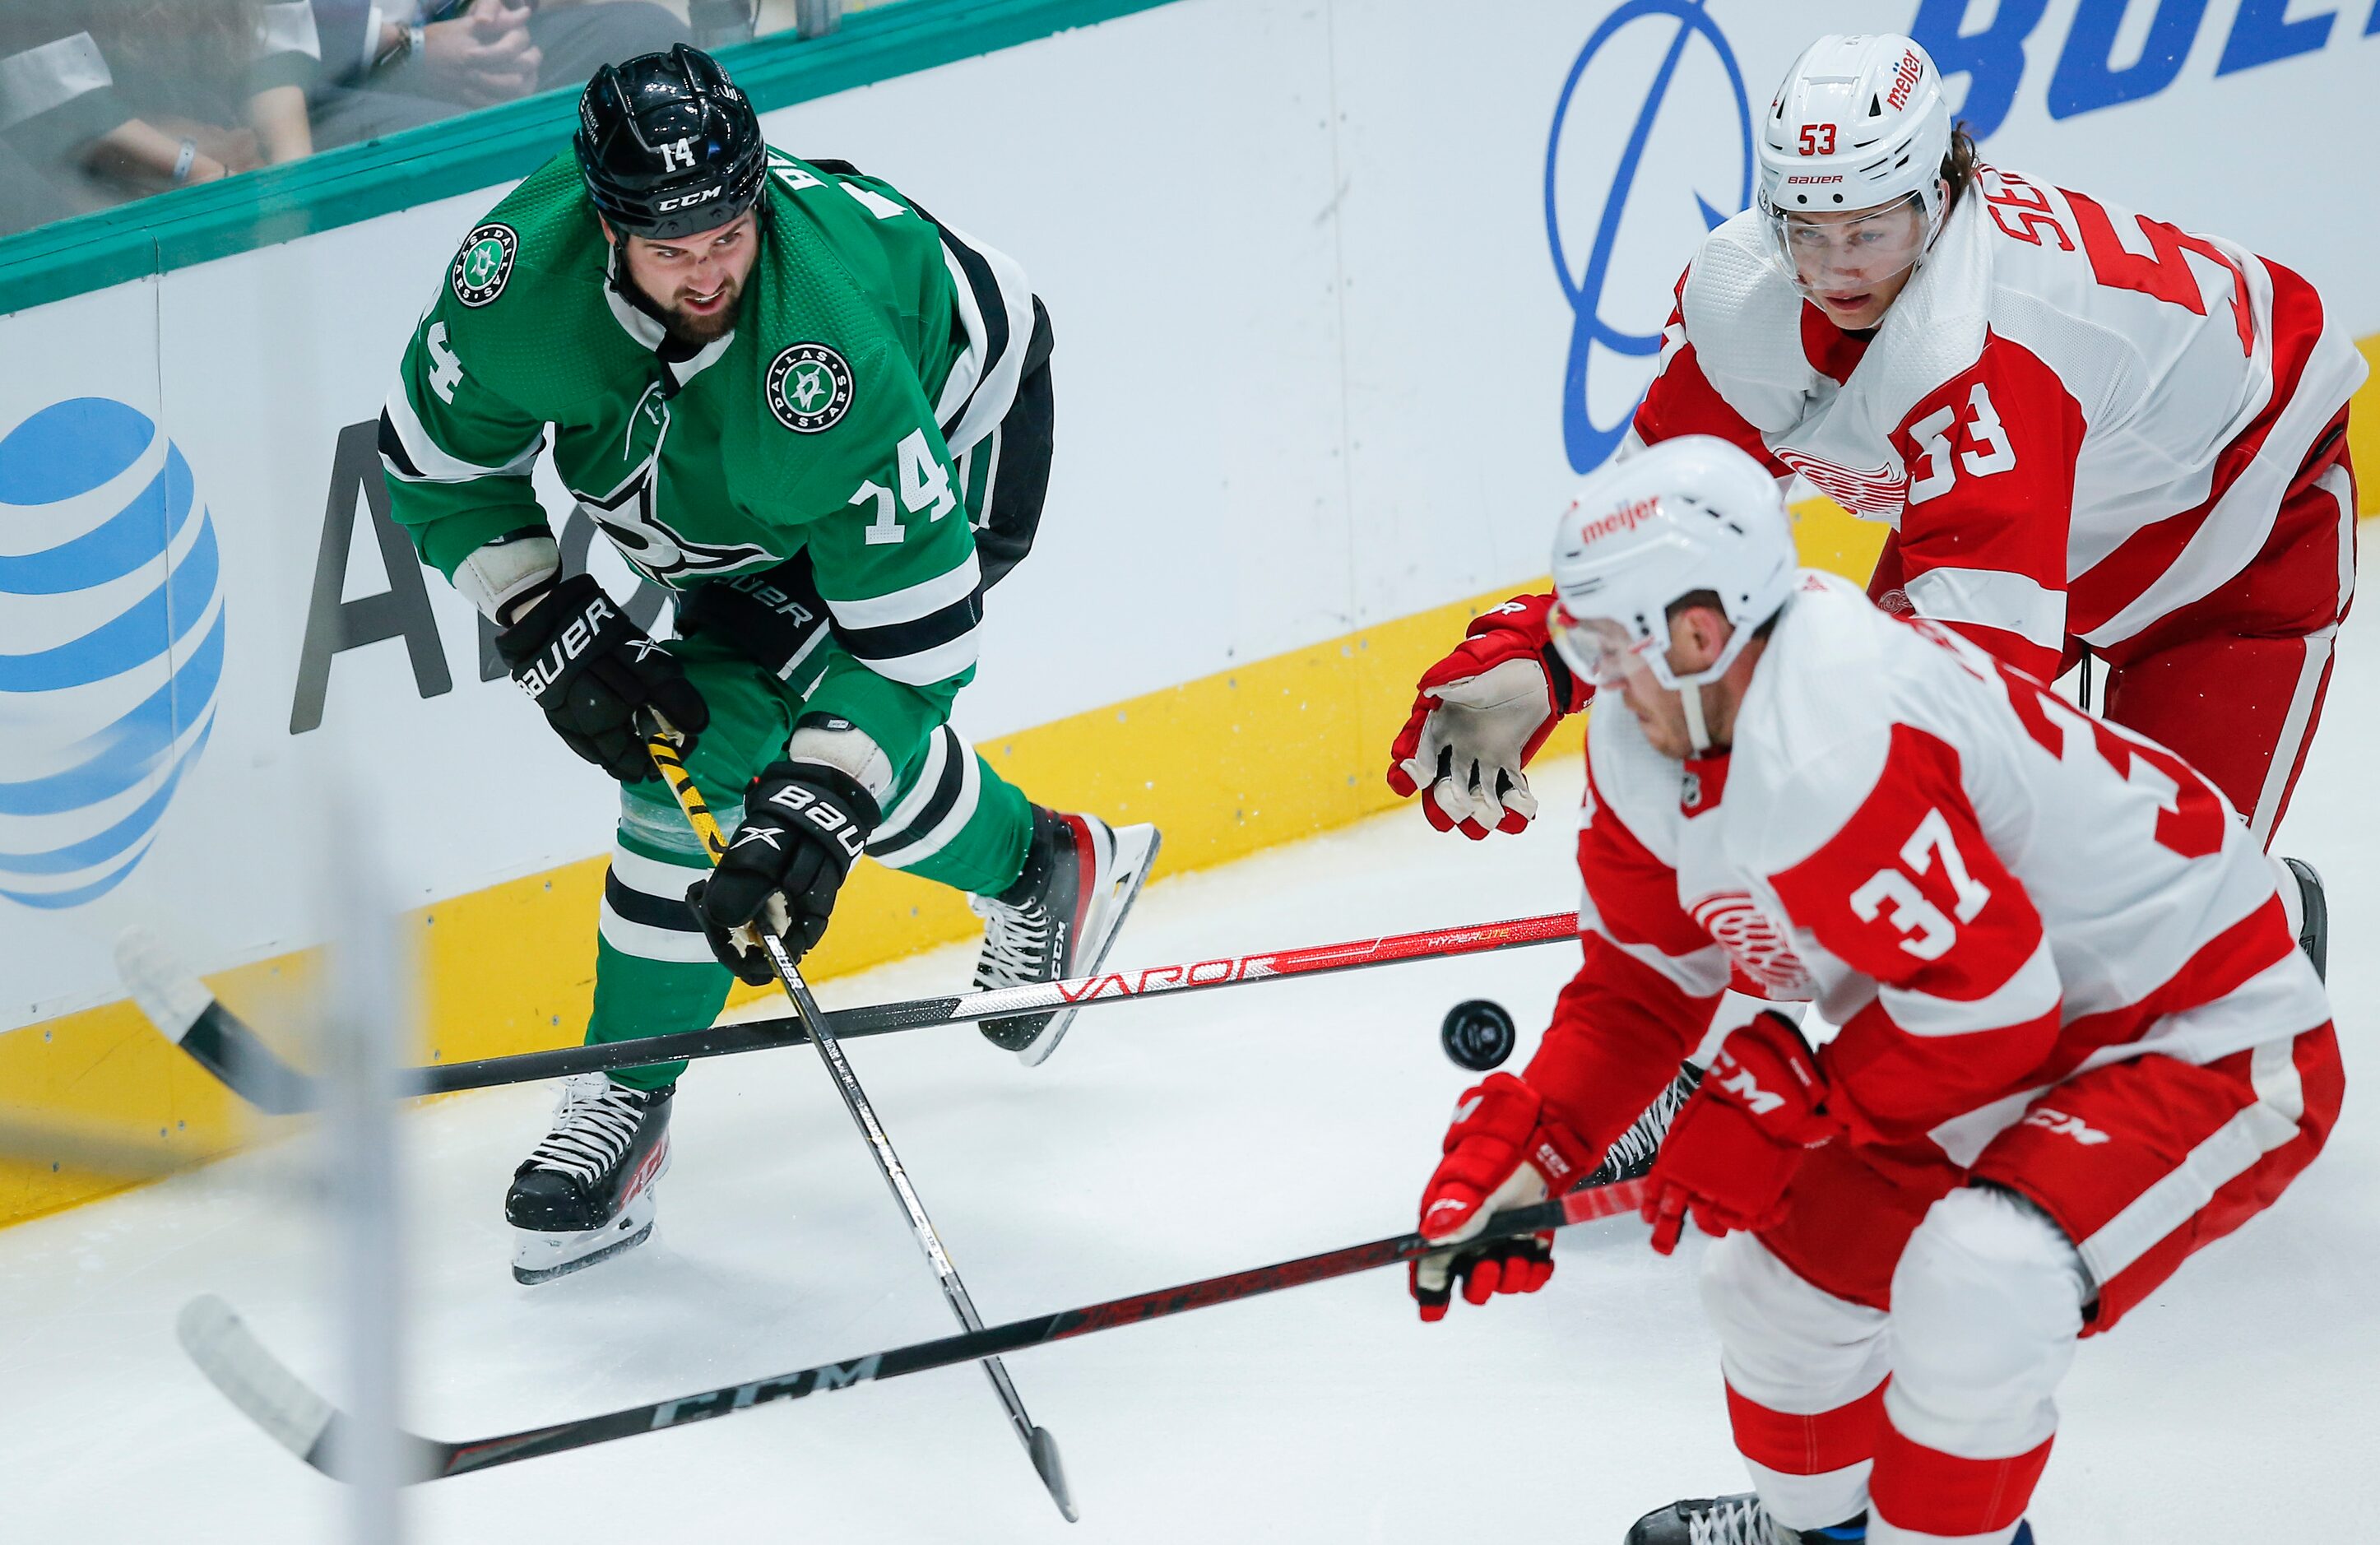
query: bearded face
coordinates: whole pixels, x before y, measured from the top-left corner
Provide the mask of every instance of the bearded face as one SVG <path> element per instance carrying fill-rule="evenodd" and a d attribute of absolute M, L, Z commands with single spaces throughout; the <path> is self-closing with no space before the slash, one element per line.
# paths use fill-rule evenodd
<path fill-rule="evenodd" d="M 743 289 L 759 252 L 757 212 L 747 211 L 732 222 L 706 232 L 662 240 L 629 236 L 620 243 L 625 284 L 660 318 L 672 337 L 698 347 L 725 336 L 735 326 Z"/>

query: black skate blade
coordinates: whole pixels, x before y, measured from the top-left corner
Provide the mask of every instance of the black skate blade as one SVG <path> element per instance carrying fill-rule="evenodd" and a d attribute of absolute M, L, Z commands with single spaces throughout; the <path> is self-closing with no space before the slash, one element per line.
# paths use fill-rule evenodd
<path fill-rule="evenodd" d="M 653 1233 L 653 1223 L 649 1221 L 633 1234 L 554 1267 L 540 1269 L 527 1269 L 516 1262 L 512 1268 L 514 1279 L 522 1285 L 536 1285 L 551 1282 L 598 1264 L 646 1242 Z"/>
<path fill-rule="evenodd" d="M 1079 1522 L 1079 1515 L 1071 1495 L 1055 1440 L 1046 1428 L 1034 1426 L 1027 1445 L 1031 1461 L 1064 1519 L 1070 1523 Z"/>
<path fill-rule="evenodd" d="M 1161 845 L 1162 833 L 1153 825 L 1144 823 L 1116 831 L 1118 861 L 1111 895 L 1116 909 L 1089 960 L 1075 971 L 1077 976 L 1094 975 L 1100 969 L 1146 883 Z M 1020 1061 L 1028 1067 L 1038 1066 L 1053 1053 L 1078 1009 L 1071 1005 L 1053 1012 L 1046 1028 L 1014 1051 Z M 1146 830 L 1147 843 L 1128 867 L 1123 861 L 1123 833 Z"/>
<path fill-rule="evenodd" d="M 2329 927 L 2325 892 L 2318 873 L 2310 863 L 2291 858 L 2281 859 L 2300 885 L 2301 921 L 2297 943 L 2314 967 L 2318 979 L 2326 982 L 2327 945 Z"/>

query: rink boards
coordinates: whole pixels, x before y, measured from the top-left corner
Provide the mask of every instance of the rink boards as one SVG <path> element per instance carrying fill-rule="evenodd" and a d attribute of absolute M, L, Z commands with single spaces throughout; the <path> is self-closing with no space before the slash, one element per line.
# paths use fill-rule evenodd
<path fill-rule="evenodd" d="M 1677 270 L 1707 220 L 1747 197 L 1751 116 L 1818 16 L 1844 28 L 1941 28 L 1939 4 L 1506 4 L 1482 27 L 1420 0 L 1175 0 L 1175 4 L 975 6 L 1078 26 L 946 64 L 917 52 L 806 43 L 768 102 L 771 138 L 802 154 L 852 160 L 1027 269 L 1056 322 L 1060 450 L 1039 549 L 990 602 L 984 663 L 957 721 L 995 765 L 1040 800 L 1164 825 L 1168 871 L 1198 868 L 1350 821 L 1391 802 L 1379 775 L 1415 675 L 1475 612 L 1534 578 L 1564 488 L 1607 456 L 1649 374 Z M 0 1101 L 47 1118 L 109 1121 L 201 1152 L 238 1136 L 222 1099 L 119 1004 L 107 952 L 124 925 L 148 923 L 257 1017 L 300 1022 L 339 844 L 361 844 L 403 906 L 419 964 L 424 1052 L 451 1060 L 575 1039 L 591 991 L 593 913 L 612 817 L 609 786 L 562 750 L 495 667 L 472 612 L 384 537 L 370 432 L 398 351 L 460 237 L 505 186 L 454 180 L 481 164 L 456 149 L 318 192 L 346 224 L 194 262 L 161 237 L 157 273 L 47 298 L 0 324 Z M 2380 217 L 2338 188 L 2334 154 L 2257 154 L 2249 145 L 2370 143 L 2372 25 L 2350 15 L 2277 24 L 2224 6 L 2186 39 L 2162 19 L 2104 36 L 2065 3 L 2027 20 L 2016 6 L 1971 38 L 1929 37 L 1999 161 L 2246 242 L 2308 274 L 2356 336 L 2380 336 L 2380 287 L 2364 265 Z M 870 868 L 856 877 L 817 968 L 832 976 L 962 935 L 972 924 L 956 896 Z M 117 1183 L 40 1162 L 0 1165 L 0 1223 L 55 1210 Z M 1809 560 L 1860 575 L 1882 530 L 1803 505 Z"/>

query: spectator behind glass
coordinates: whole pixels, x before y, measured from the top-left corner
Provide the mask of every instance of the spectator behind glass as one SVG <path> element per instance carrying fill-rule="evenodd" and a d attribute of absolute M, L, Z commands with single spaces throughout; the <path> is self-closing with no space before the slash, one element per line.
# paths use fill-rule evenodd
<path fill-rule="evenodd" d="M 304 157 L 314 149 L 307 119 L 305 91 L 320 73 L 321 47 L 308 0 L 84 0 L 92 31 L 114 73 L 117 93 L 139 117 L 176 140 L 195 141 L 202 157 L 233 173 Z M 102 164 L 142 191 L 158 186 L 148 163 Z"/>
<path fill-rule="evenodd" d="M 319 45 L 306 0 L 270 6 L 255 0 L 0 0 L 0 234 L 185 182 L 209 181 L 250 165 L 304 155 L 310 148 L 302 88 L 319 73 Z"/>
<path fill-rule="evenodd" d="M 668 48 L 692 37 L 683 21 L 663 6 L 647 0 L 473 0 L 459 4 L 393 0 L 310 0 L 325 63 L 325 88 L 318 91 L 313 112 L 314 140 L 324 148 L 366 140 L 466 109 L 511 101 L 541 91 L 579 87 L 602 65 Z"/>

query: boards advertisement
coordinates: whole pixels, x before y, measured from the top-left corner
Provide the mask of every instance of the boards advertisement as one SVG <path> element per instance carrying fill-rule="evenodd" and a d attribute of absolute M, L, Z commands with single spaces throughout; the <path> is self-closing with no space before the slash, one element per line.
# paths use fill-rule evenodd
<path fill-rule="evenodd" d="M 956 722 L 979 745 L 1307 651 L 1316 697 L 1099 735 L 1083 728 L 1067 754 L 1170 794 L 1172 822 L 1232 819 L 1180 765 L 1222 736 L 1271 735 L 1330 695 L 1366 696 L 1343 733 L 1234 786 L 1238 812 L 1310 783 L 1346 787 L 1349 816 L 1388 802 L 1377 783 L 1412 675 L 1327 668 L 1379 631 L 1531 580 L 1567 486 L 1610 456 L 1656 366 L 1674 283 L 1700 235 L 1751 199 L 1753 132 L 1784 67 L 1818 30 L 1909 30 L 1932 51 L 1987 160 L 2240 241 L 2309 276 L 2352 336 L 2380 335 L 2380 206 L 2337 171 L 2380 133 L 2380 9 L 2256 0 L 1852 0 L 1780 7 L 1763 0 L 1505 1 L 1459 11 L 1421 0 L 1184 0 L 766 113 L 770 139 L 800 156 L 848 159 L 1024 266 L 1055 321 L 1059 448 L 1039 546 L 988 605 L 984 661 Z M 0 316 L 0 1029 L 19 1035 L 119 999 L 111 943 L 137 920 L 208 971 L 281 957 L 323 943 L 321 845 L 338 826 L 367 833 L 401 904 L 419 909 L 587 862 L 608 850 L 616 796 L 561 747 L 497 665 L 484 625 L 388 524 L 372 431 L 405 339 L 498 185 Z M 633 579 L 547 472 L 539 487 L 564 543 L 625 600 Z M 1815 555 L 1853 566 L 1876 538 L 1814 523 Z M 592 911 L 567 932 L 592 959 Z M 522 970 L 585 973 L 533 955 Z M 1461 609 L 1414 638 L 1451 637 Z"/>

